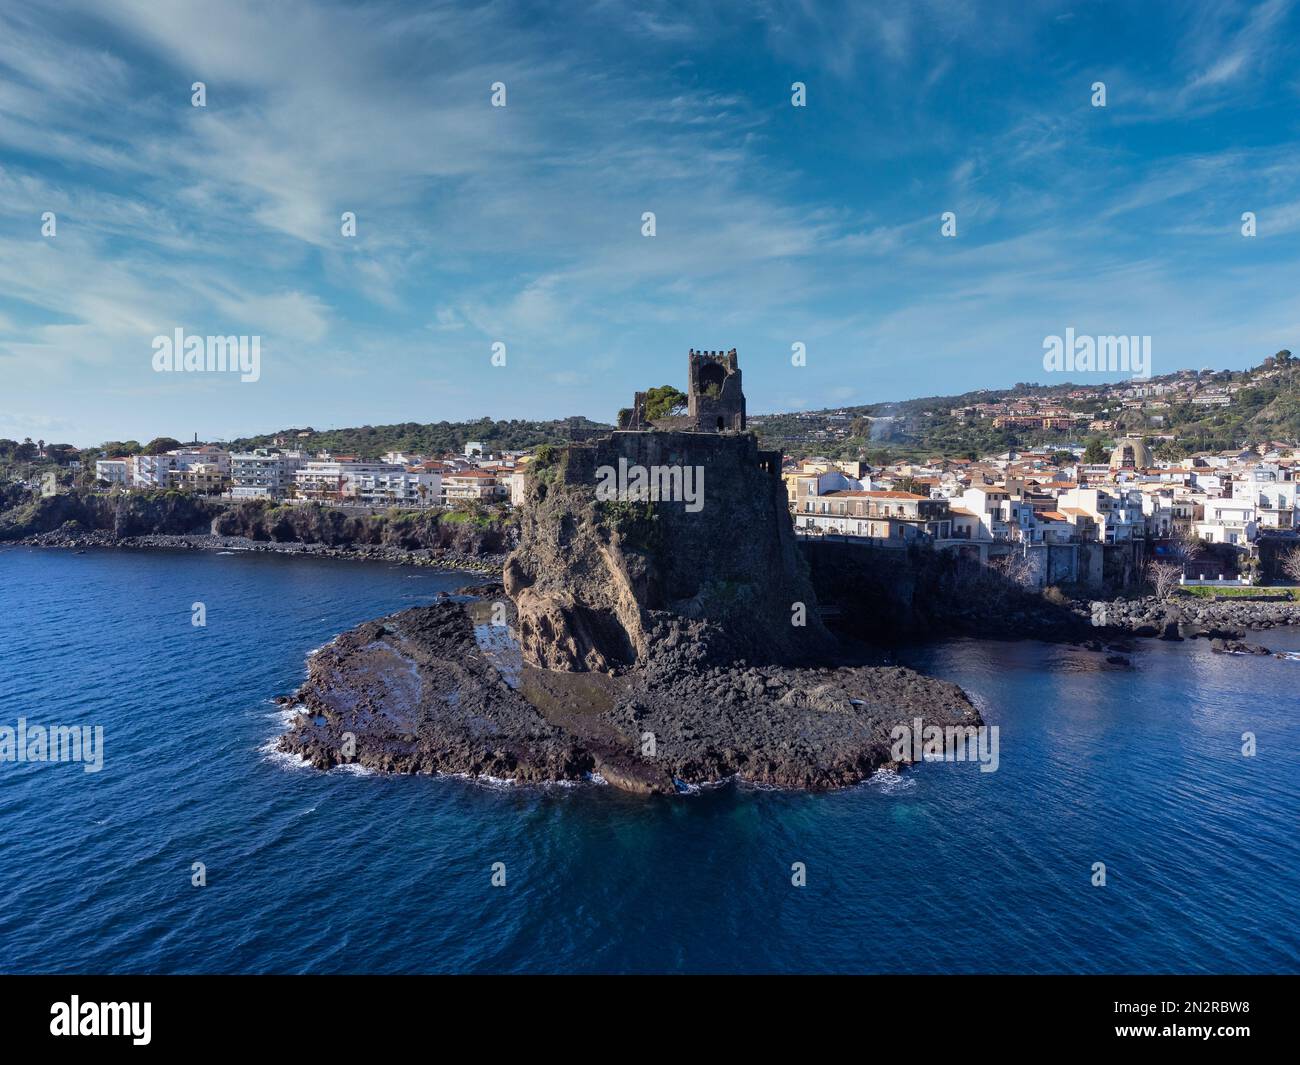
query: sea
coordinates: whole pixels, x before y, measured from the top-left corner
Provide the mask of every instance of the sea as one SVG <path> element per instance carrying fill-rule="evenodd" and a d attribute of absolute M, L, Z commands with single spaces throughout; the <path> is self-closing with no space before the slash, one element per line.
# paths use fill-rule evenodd
<path fill-rule="evenodd" d="M 1300 968 L 1300 659 L 1212 654 L 1206 641 L 1138 641 L 1126 664 L 1071 647 L 1035 642 L 946 641 L 898 649 L 903 664 L 963 685 L 1000 734 L 997 771 L 981 772 L 978 762 L 927 763 L 834 793 L 808 794 L 727 783 L 673 798 L 631 796 L 599 783 L 541 787 L 449 777 L 390 777 L 345 769 L 321 773 L 273 750 L 286 718 L 272 699 L 300 685 L 309 655 L 350 626 L 458 590 L 476 577 L 387 564 L 238 553 L 0 548 L 0 727 L 71 725 L 102 729 L 102 762 L 0 762 L 0 972 L 17 973 L 1296 973 Z M 1300 631 L 1276 630 L 1252 638 L 1275 649 L 1300 650 Z"/>

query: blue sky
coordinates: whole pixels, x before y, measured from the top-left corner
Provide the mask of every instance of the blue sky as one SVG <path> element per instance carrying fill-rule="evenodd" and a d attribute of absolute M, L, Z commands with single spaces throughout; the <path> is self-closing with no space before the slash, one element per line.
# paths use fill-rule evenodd
<path fill-rule="evenodd" d="M 114 4 L 0 0 L 0 435 L 92 444 L 108 438 L 221 438 L 285 427 L 582 414 L 609 420 L 637 388 L 683 381 L 688 348 L 739 348 L 751 413 L 869 402 L 1042 380 L 1043 337 L 1064 332 L 1151 335 L 1154 374 L 1188 366 L 1243 367 L 1300 342 L 1300 17 L 1292 0 L 1135 3 L 766 3 L 537 5 L 115 0 Z M 261 380 L 153 372 L 151 339 L 180 327 L 193 334 L 262 336 Z M 1242 212 L 1257 212 L 1258 237 L 1241 236 Z M 357 213 L 357 237 L 340 235 L 341 212 Z M 940 236 L 942 212 L 957 213 L 958 236 Z M 791 107 L 791 82 L 807 84 L 807 107 Z M 192 82 L 207 84 L 207 108 L 191 107 Z M 490 107 L 490 85 L 506 83 L 507 107 Z M 1107 107 L 1090 106 L 1093 81 L 1106 83 Z M 56 212 L 57 236 L 41 236 L 43 212 Z M 790 365 L 792 343 L 807 345 L 807 366 Z M 657 235 L 641 236 L 644 211 L 656 213 Z M 493 342 L 506 344 L 506 366 L 490 365 Z"/>

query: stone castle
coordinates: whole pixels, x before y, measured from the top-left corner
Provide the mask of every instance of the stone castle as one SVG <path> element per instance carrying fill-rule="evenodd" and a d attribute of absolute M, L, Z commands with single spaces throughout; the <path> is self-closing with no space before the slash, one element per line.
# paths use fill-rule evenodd
<path fill-rule="evenodd" d="M 745 404 L 736 350 L 722 352 L 690 350 L 686 414 L 647 419 L 647 393 L 637 393 L 634 408 L 621 414 L 619 430 L 588 442 L 571 444 L 529 464 L 526 505 L 520 509 L 520 542 L 504 567 L 503 586 L 517 609 L 517 630 L 525 663 L 559 671 L 614 671 L 646 663 L 656 643 L 681 626 L 706 626 L 713 634 L 710 654 L 756 662 L 824 661 L 833 643 L 816 610 L 816 598 L 796 543 L 778 451 L 761 451 L 757 438 L 745 430 Z M 599 500 L 595 491 L 605 469 L 682 470 L 697 469 L 701 506 L 692 507 L 682 498 L 657 498 L 652 502 Z M 792 610 L 806 610 L 806 619 L 792 624 Z"/>
<path fill-rule="evenodd" d="M 741 432 L 746 428 L 745 402 L 736 348 L 728 351 L 698 351 L 691 349 L 688 355 L 688 409 L 685 415 L 665 417 L 651 420 L 646 417 L 647 393 L 636 392 L 633 408 L 620 417 L 618 428 L 624 430 L 664 430 L 708 433 Z"/>

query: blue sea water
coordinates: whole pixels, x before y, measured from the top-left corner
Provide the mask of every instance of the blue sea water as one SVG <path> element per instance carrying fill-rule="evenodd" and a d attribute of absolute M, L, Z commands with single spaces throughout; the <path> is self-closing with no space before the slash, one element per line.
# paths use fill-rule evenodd
<path fill-rule="evenodd" d="M 1001 733 L 997 773 L 969 764 L 931 764 L 838 793 L 815 795 L 725 787 L 673 800 L 630 797 L 607 787 L 493 787 L 453 778 L 396 778 L 306 769 L 267 750 L 284 724 L 270 698 L 298 686 L 307 654 L 347 627 L 466 584 L 469 577 L 403 567 L 270 556 L 0 548 L 0 722 L 103 725 L 105 768 L 89 775 L 77 764 L 0 764 L 0 970 L 7 972 L 1300 972 L 1300 843 L 1300 661 L 1212 655 L 1205 643 L 1141 642 L 1127 670 L 1088 652 L 1036 643 L 948 642 L 905 652 L 907 663 L 964 685 Z M 1300 632 L 1269 632 L 1259 638 L 1273 647 L 1300 647 Z M 192 862 L 206 864 L 207 887 L 191 887 Z M 191 603 L 206 604 L 207 627 L 191 626 Z M 791 885 L 793 862 L 806 864 L 807 887 Z M 1258 754 L 1242 756 L 1242 733 L 1256 734 Z M 1107 865 L 1107 886 L 1091 886 L 1096 861 Z M 496 862 L 505 863 L 506 886 L 490 884 Z"/>

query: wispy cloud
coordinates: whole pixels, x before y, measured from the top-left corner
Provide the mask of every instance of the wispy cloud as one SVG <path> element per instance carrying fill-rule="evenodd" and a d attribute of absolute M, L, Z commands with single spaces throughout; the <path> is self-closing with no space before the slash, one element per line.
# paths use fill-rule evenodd
<path fill-rule="evenodd" d="M 526 3 L 221 3 L 75 0 L 0 10 L 0 362 L 14 419 L 76 410 L 81 439 L 186 430 L 214 436 L 304 421 L 321 424 L 461 416 L 468 400 L 502 415 L 612 412 L 633 388 L 676 378 L 686 345 L 741 346 L 755 410 L 795 395 L 808 404 L 933 390 L 937 365 L 955 387 L 1032 377 L 1023 338 L 1061 316 L 1153 320 L 1204 362 L 1208 336 L 1268 334 L 1297 318 L 1274 271 L 1261 284 L 1250 267 L 1289 260 L 1279 236 L 1299 227 L 1300 179 L 1292 166 L 1294 89 L 1270 80 L 1294 63 L 1293 6 L 1285 0 L 1143 9 L 1051 2 L 987 4 L 925 0 L 882 6 L 599 2 L 543 19 Z M 263 383 L 232 398 L 210 382 L 161 381 L 148 369 L 149 338 L 174 327 L 266 335 L 269 365 Z M 1260 241 L 1228 243 L 1241 210 L 1260 211 Z M 795 339 L 818 354 L 796 380 L 787 360 Z M 1113 86 L 1108 109 L 1087 107 L 1088 86 L 1099 76 Z M 956 211 L 960 237 L 941 238 L 939 214 Z M 790 107 L 791 81 L 809 84 L 809 107 Z M 489 365 L 493 340 L 508 343 L 508 368 Z M 58 214 L 58 237 L 40 237 L 41 212 Z M 508 85 L 508 107 L 490 107 L 489 86 Z M 208 107 L 190 107 L 192 82 L 207 84 Z M 356 237 L 339 232 L 342 212 L 356 213 Z M 656 214 L 657 235 L 641 236 L 643 213 Z"/>

